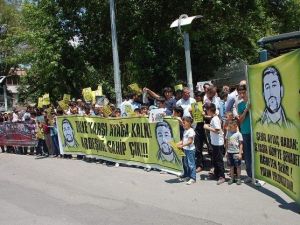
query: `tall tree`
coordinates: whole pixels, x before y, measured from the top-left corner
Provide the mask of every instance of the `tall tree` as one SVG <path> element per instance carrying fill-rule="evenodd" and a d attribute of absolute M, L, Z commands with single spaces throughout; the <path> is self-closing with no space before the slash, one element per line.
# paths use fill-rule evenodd
<path fill-rule="evenodd" d="M 247 0 L 243 1 L 229 0 L 188 0 L 184 1 L 176 0 L 171 1 L 149 0 L 132 0 L 122 1 L 116 0 L 116 17 L 120 62 L 123 89 L 124 91 L 129 83 L 135 82 L 157 90 L 166 85 L 173 85 L 179 80 L 185 80 L 185 62 L 182 36 L 177 31 L 169 29 L 170 23 L 182 14 L 194 15 L 201 14 L 204 18 L 195 22 L 192 26 L 185 28 L 189 31 L 191 39 L 191 52 L 194 81 L 209 79 L 217 69 L 235 60 L 244 60 L 250 63 L 257 62 L 258 51 L 257 40 L 264 36 L 297 30 L 300 23 L 299 1 L 295 0 L 283 1 L 277 0 Z M 49 92 L 51 96 L 57 99 L 64 93 L 71 93 L 74 97 L 79 97 L 81 88 L 91 86 L 95 88 L 98 83 L 103 83 L 105 93 L 113 97 L 113 79 L 109 6 L 109 0 L 88 0 L 37 0 L 28 2 L 22 9 L 23 17 L 23 26 L 27 30 L 21 35 L 30 47 L 23 62 L 31 65 L 28 75 L 23 82 L 24 86 L 23 91 L 25 97 L 30 96 L 35 97 L 45 92 Z M 72 39 L 80 40 L 69 44 Z"/>

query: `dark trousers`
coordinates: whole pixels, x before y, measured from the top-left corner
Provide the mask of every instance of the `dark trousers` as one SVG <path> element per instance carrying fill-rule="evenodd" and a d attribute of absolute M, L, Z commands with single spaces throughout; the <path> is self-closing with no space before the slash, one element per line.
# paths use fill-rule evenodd
<path fill-rule="evenodd" d="M 49 154 L 48 148 L 46 144 L 45 140 L 41 139 L 38 139 L 38 143 L 36 151 L 37 153 L 37 155 L 42 155 L 43 153 L 48 154 Z"/>
<path fill-rule="evenodd" d="M 223 157 L 223 150 L 224 146 L 218 146 L 212 145 L 212 160 L 214 168 L 214 174 L 217 179 L 219 179 L 221 177 L 225 178 L 225 173 Z"/>
<path fill-rule="evenodd" d="M 196 153 L 195 151 L 196 157 L 196 165 L 197 169 L 199 167 L 204 168 L 204 163 L 203 150 L 203 146 L 204 142 L 207 144 L 205 133 L 204 127 L 203 129 L 204 124 L 202 121 L 201 123 L 197 123 L 197 125 L 195 131 L 195 141 Z"/>
<path fill-rule="evenodd" d="M 53 135 L 52 137 L 51 135 L 52 141 L 52 142 L 54 150 L 54 155 L 58 156 L 60 153 L 58 140 L 58 136 L 57 135 Z"/>

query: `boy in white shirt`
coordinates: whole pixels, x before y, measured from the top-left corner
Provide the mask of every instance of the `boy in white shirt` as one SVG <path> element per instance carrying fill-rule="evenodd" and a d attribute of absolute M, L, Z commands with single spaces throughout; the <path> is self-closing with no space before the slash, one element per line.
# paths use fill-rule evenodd
<path fill-rule="evenodd" d="M 185 156 L 183 159 L 184 173 L 182 177 L 181 175 L 181 179 L 183 179 L 187 178 L 188 180 L 186 184 L 190 185 L 196 182 L 196 176 L 195 155 L 195 147 L 194 142 L 195 132 L 191 126 L 193 122 L 192 118 L 190 117 L 183 117 L 182 120 L 184 131 L 182 141 L 180 141 L 177 145 L 178 147 L 183 149 L 185 154 Z"/>
<path fill-rule="evenodd" d="M 219 117 L 216 113 L 216 105 L 212 103 L 208 106 L 207 115 L 212 117 L 210 124 L 206 124 L 204 125 L 204 129 L 206 129 L 210 131 L 210 135 L 212 148 L 213 149 L 212 154 L 212 160 L 214 168 L 214 175 L 217 180 L 217 185 L 219 185 L 225 182 L 225 176 L 224 171 L 225 173 L 223 157 L 224 142 L 223 129 L 222 131 L 221 121 Z"/>

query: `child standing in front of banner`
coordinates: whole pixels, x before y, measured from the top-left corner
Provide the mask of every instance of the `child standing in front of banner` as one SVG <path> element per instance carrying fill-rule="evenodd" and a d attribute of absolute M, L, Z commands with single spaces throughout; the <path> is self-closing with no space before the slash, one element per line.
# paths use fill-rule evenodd
<path fill-rule="evenodd" d="M 203 128 L 210 131 L 211 142 L 212 148 L 212 160 L 214 168 L 214 176 L 218 181 L 217 180 L 217 185 L 219 185 L 225 182 L 225 176 L 224 171 L 225 173 L 223 157 L 224 142 L 224 138 L 220 119 L 216 112 L 217 111 L 215 103 L 211 103 L 208 108 L 207 110 L 208 116 L 212 117 L 210 124 L 205 124 Z"/>
<path fill-rule="evenodd" d="M 187 183 L 185 184 L 190 185 L 196 182 L 196 176 L 195 155 L 195 146 L 194 144 L 195 132 L 191 126 L 192 126 L 193 120 L 191 117 L 183 117 L 182 120 L 184 131 L 182 141 L 177 144 L 178 147 L 183 149 L 185 154 L 183 158 L 184 175 L 179 179 L 188 179 Z"/>
<path fill-rule="evenodd" d="M 226 134 L 226 152 L 225 156 L 227 157 L 228 161 L 227 160 L 228 165 L 230 168 L 230 175 L 231 179 L 228 182 L 229 185 L 233 184 L 235 180 L 234 177 L 234 167 L 238 168 L 237 169 L 237 176 L 236 183 L 237 185 L 241 185 L 241 181 L 240 177 L 241 173 L 241 162 L 243 150 L 243 146 L 242 144 L 243 138 L 241 134 L 238 130 L 238 125 L 236 120 L 233 120 L 229 122 L 228 126 L 228 130 Z"/>
<path fill-rule="evenodd" d="M 36 132 L 36 136 L 38 140 L 38 144 L 36 150 L 36 154 L 39 155 L 49 156 L 49 153 L 48 148 L 46 144 L 45 137 L 45 127 L 46 125 L 42 122 L 38 122 L 37 125 Z"/>

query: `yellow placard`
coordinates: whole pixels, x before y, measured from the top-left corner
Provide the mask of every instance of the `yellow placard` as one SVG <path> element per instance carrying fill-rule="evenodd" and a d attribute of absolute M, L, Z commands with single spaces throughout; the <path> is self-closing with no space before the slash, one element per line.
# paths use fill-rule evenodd
<path fill-rule="evenodd" d="M 38 100 L 38 108 L 43 108 L 43 97 L 39 97 Z"/>
<path fill-rule="evenodd" d="M 58 102 L 59 106 L 64 110 L 67 110 L 68 108 L 68 106 L 64 100 L 62 100 Z"/>
<path fill-rule="evenodd" d="M 103 91 L 101 83 L 99 86 L 98 84 L 98 87 L 96 91 L 96 93 L 97 95 L 95 96 L 103 96 Z"/>
<path fill-rule="evenodd" d="M 142 90 L 137 83 L 134 83 L 127 86 L 135 93 L 138 94 L 142 94 Z"/>
<path fill-rule="evenodd" d="M 82 94 L 83 96 L 85 101 L 88 102 L 92 102 L 93 100 L 93 93 L 91 87 L 87 87 L 89 88 L 85 88 L 82 90 Z"/>
<path fill-rule="evenodd" d="M 46 106 L 46 105 L 50 105 L 50 98 L 48 93 L 47 93 L 43 95 L 43 105 Z"/>
<path fill-rule="evenodd" d="M 175 86 L 174 87 L 175 92 L 178 90 L 183 90 L 183 85 L 181 84 L 179 84 Z"/>
<path fill-rule="evenodd" d="M 71 95 L 67 94 L 64 94 L 63 99 L 66 104 L 70 102 L 69 101 L 71 100 Z"/>
<path fill-rule="evenodd" d="M 103 112 L 105 116 L 106 117 L 107 117 L 112 114 L 112 111 L 110 106 L 109 105 L 105 105 L 103 108 Z"/>
<path fill-rule="evenodd" d="M 204 122 L 203 121 L 203 104 L 200 102 L 195 102 L 197 103 L 192 103 L 192 114 L 194 123 Z"/>

